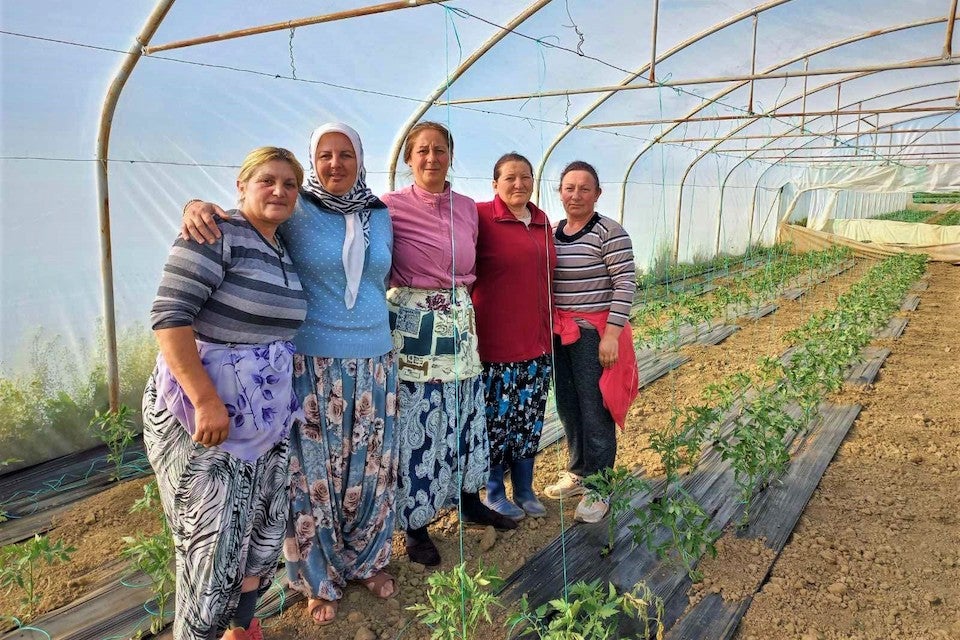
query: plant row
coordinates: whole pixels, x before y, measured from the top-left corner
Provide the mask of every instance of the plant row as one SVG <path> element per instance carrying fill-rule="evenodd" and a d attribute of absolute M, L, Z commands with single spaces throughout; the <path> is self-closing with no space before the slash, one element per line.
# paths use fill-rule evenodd
<path fill-rule="evenodd" d="M 637 284 L 638 290 L 646 290 L 659 285 L 668 285 L 679 281 L 708 275 L 716 272 L 729 273 L 732 269 L 747 265 L 759 263 L 789 253 L 790 248 L 789 244 L 776 244 L 769 247 L 761 246 L 751 246 L 744 253 L 734 255 L 722 253 L 712 259 L 696 259 L 690 263 L 678 263 L 672 264 L 667 260 L 660 260 L 648 271 L 637 276 Z"/>
<path fill-rule="evenodd" d="M 679 346 L 680 328 L 686 326 L 698 328 L 705 323 L 708 331 L 716 319 L 729 320 L 732 312 L 740 313 L 743 308 L 756 308 L 780 294 L 788 284 L 806 280 L 807 285 L 824 277 L 850 258 L 850 250 L 845 247 L 834 247 L 825 250 L 796 254 L 784 254 L 766 263 L 760 268 L 741 274 L 718 286 L 708 295 L 698 295 L 688 292 L 681 292 L 648 303 L 637 312 L 632 319 L 635 345 L 658 349 L 668 345 Z"/>
<path fill-rule="evenodd" d="M 151 633 L 157 634 L 163 628 L 168 613 L 167 604 L 173 594 L 175 579 L 173 570 L 174 552 L 172 534 L 161 507 L 157 485 L 155 480 L 144 486 L 144 496 L 135 502 L 130 513 L 146 510 L 154 513 L 160 525 L 160 532 L 150 536 L 140 533 L 133 537 L 124 537 L 125 548 L 122 555 L 130 561 L 130 570 L 143 572 L 149 579 L 154 598 L 151 612 Z M 36 586 L 42 569 L 67 562 L 75 549 L 64 545 L 61 540 L 52 544 L 48 537 L 37 534 L 28 542 L 0 547 L 0 588 L 17 589 L 21 592 L 19 615 L 29 619 L 35 616 L 40 599 Z M 107 461 L 113 465 L 112 478 L 119 481 L 126 475 L 127 466 L 124 462 L 124 453 L 135 437 L 136 429 L 131 410 L 124 404 L 116 411 L 96 412 L 88 427 L 108 446 Z M 6 511 L 0 511 L 0 522 L 7 518 Z M 19 623 L 20 619 L 4 614 Z"/>
<path fill-rule="evenodd" d="M 916 192 L 912 194 L 912 198 L 913 202 L 918 204 L 935 203 L 956 203 L 960 202 L 960 191 L 952 192 Z"/>
<path fill-rule="evenodd" d="M 920 223 L 934 214 L 930 211 L 914 210 L 905 209 L 886 213 L 875 216 L 871 219 L 877 220 L 896 221 L 914 223 Z"/>
<path fill-rule="evenodd" d="M 791 442 L 796 435 L 806 433 L 818 420 L 817 408 L 827 394 L 841 389 L 845 370 L 899 306 L 906 291 L 925 269 L 925 256 L 905 255 L 890 257 L 872 269 L 846 293 L 838 297 L 837 307 L 813 315 L 803 326 L 786 334 L 792 348 L 784 358 L 761 357 L 753 374 L 737 372 L 703 390 L 700 403 L 675 409 L 668 427 L 651 435 L 650 448 L 661 456 L 666 480 L 660 493 L 648 506 L 633 509 L 632 542 L 646 547 L 661 558 L 670 557 L 681 563 L 693 580 L 699 578 L 694 565 L 703 553 L 715 554 L 714 541 L 720 532 L 710 528 L 710 520 L 702 507 L 682 486 L 681 473 L 696 468 L 706 455 L 718 455 L 731 466 L 742 512 L 740 526 L 748 522 L 751 504 L 761 489 L 785 470 L 790 461 Z M 618 467 L 586 479 L 594 497 L 611 502 L 608 545 L 601 553 L 609 553 L 616 539 L 617 515 L 630 511 L 630 499 L 640 491 L 651 491 L 651 484 Z"/>
<path fill-rule="evenodd" d="M 955 226 L 960 225 L 960 211 L 954 211 L 949 213 L 942 218 L 940 220 L 937 224 L 944 226 Z"/>

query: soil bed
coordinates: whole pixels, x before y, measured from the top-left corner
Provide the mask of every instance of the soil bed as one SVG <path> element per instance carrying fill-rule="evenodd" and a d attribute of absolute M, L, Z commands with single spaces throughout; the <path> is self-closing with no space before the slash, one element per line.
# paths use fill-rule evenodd
<path fill-rule="evenodd" d="M 960 369 L 960 269 L 932 263 L 929 289 L 921 294 L 920 309 L 906 314 L 910 321 L 901 339 L 873 342 L 892 350 L 874 386 L 847 389 L 830 400 L 843 403 L 860 402 L 864 407 L 804 513 L 792 537 L 767 578 L 743 571 L 755 549 L 750 541 L 724 540 L 717 558 L 704 564 L 705 580 L 691 595 L 717 590 L 731 600 L 752 592 L 752 584 L 764 581 L 736 635 L 741 640 L 960 638 L 960 523 L 955 497 L 960 494 L 960 401 L 957 382 Z M 617 463 L 655 476 L 663 472 L 657 456 L 646 449 L 650 433 L 669 424 L 672 408 L 696 401 L 705 386 L 739 370 L 752 370 L 759 356 L 780 354 L 787 346 L 782 337 L 819 309 L 834 307 L 837 296 L 862 277 L 873 264 L 867 260 L 794 301 L 780 300 L 778 311 L 757 321 L 741 321 L 742 329 L 718 346 L 686 346 L 680 351 L 692 360 L 643 389 L 619 438 Z M 150 514 L 126 514 L 132 502 L 141 496 L 143 479 L 121 485 L 83 502 L 60 520 L 50 536 L 78 547 L 71 562 L 41 578 L 44 610 L 55 608 L 117 575 L 123 536 L 156 531 Z M 390 571 L 399 579 L 400 595 L 383 603 L 359 586 L 349 586 L 335 623 L 321 628 L 312 623 L 300 602 L 264 622 L 267 638 L 429 638 L 429 630 L 415 622 L 406 607 L 424 600 L 427 570 L 407 561 L 399 535 Z M 517 531 L 498 534 L 490 549 L 490 533 L 481 528 L 466 528 L 461 538 L 455 512 L 431 526 L 447 570 L 459 562 L 461 553 L 473 567 L 478 560 L 507 577 L 560 532 L 561 524 L 571 526 L 575 502 L 546 501 L 547 518 L 524 520 Z M 538 461 L 535 486 L 539 492 L 567 462 L 562 443 L 544 451 Z M 503 638 L 502 614 L 495 625 L 479 631 L 475 637 Z M 0 612 L 16 611 L 15 595 L 0 595 Z"/>

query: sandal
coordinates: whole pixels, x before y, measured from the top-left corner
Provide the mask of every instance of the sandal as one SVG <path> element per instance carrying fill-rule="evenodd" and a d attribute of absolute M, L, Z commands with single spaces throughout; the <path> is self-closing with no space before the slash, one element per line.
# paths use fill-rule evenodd
<path fill-rule="evenodd" d="M 396 582 L 393 576 L 385 571 L 381 570 L 369 577 L 359 581 L 375 596 L 382 599 L 389 599 L 396 595 L 397 591 Z"/>
<path fill-rule="evenodd" d="M 307 612 L 311 617 L 315 623 L 321 626 L 329 625 L 335 621 L 339 605 L 339 601 L 332 601 L 319 598 L 309 598 L 307 604 Z M 330 614 L 329 618 L 323 619 L 320 617 Z"/>

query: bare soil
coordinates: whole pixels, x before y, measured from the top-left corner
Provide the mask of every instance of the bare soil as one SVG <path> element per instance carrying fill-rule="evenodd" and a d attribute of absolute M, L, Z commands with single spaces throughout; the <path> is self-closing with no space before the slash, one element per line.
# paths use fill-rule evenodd
<path fill-rule="evenodd" d="M 723 538 L 717 558 L 703 562 L 704 581 L 691 590 L 691 599 L 716 591 L 731 602 L 756 594 L 736 636 L 737 640 L 863 640 L 960 638 L 960 357 L 960 268 L 931 263 L 929 288 L 899 341 L 877 341 L 893 350 L 875 384 L 860 390 L 846 389 L 833 400 L 861 403 L 864 408 L 807 507 L 793 535 L 769 574 L 764 576 L 769 551 L 759 542 Z M 719 346 L 683 348 L 692 361 L 643 389 L 619 438 L 617 463 L 655 476 L 663 471 L 658 457 L 646 449 L 650 433 L 667 425 L 673 408 L 697 400 L 703 387 L 739 370 L 753 369 L 759 356 L 780 354 L 786 347 L 782 336 L 820 309 L 834 306 L 837 297 L 873 265 L 868 260 L 792 302 L 780 301 L 779 311 L 758 321 L 745 321 L 740 330 Z M 122 536 L 156 531 L 157 524 L 146 514 L 126 514 L 135 499 L 141 497 L 143 480 L 125 483 L 76 506 L 50 534 L 77 547 L 72 562 L 42 576 L 43 610 L 55 608 L 117 575 Z M 281 614 L 263 621 L 268 639 L 309 638 L 324 639 L 429 638 L 429 630 L 416 622 L 406 607 L 425 600 L 427 569 L 407 561 L 399 535 L 390 569 L 399 582 L 399 596 L 380 601 L 359 585 L 348 587 L 335 623 L 320 628 L 309 619 L 302 603 L 291 604 Z M 464 557 L 472 567 L 480 560 L 506 577 L 561 532 L 560 504 L 544 499 L 549 514 L 543 519 L 526 518 L 517 531 L 499 534 L 482 528 L 460 528 L 453 512 L 430 527 L 444 559 L 441 569 L 450 569 Z M 554 481 L 567 460 L 562 444 L 547 449 L 538 460 L 535 486 L 538 491 Z M 0 612 L 16 611 L 16 596 L 0 594 Z M 505 637 L 505 630 L 491 626 L 477 633 L 477 637 Z M 564 501 L 563 523 L 570 526 L 576 501 Z"/>

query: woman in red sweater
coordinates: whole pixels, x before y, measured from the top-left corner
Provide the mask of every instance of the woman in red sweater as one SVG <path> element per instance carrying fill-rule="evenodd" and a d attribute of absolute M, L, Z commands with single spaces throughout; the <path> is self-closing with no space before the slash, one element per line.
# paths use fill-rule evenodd
<path fill-rule="evenodd" d="M 533 186 L 533 166 L 524 156 L 509 152 L 496 162 L 493 175 L 494 200 L 477 204 L 479 219 L 476 259 L 477 278 L 472 293 L 476 317 L 479 351 L 486 389 L 486 414 L 491 464 L 485 505 L 503 515 L 518 520 L 527 515 L 542 517 L 547 513 L 532 489 L 534 457 L 538 449 L 550 381 L 552 345 L 552 273 L 557 261 L 551 226 L 545 213 L 530 202 Z M 504 473 L 510 468 L 513 487 L 512 502 L 505 496 Z"/>

